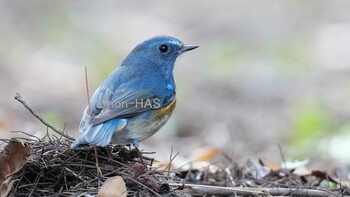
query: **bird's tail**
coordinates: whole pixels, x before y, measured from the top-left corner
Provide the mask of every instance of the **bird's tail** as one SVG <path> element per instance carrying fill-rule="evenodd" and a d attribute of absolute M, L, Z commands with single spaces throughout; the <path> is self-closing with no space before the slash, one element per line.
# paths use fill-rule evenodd
<path fill-rule="evenodd" d="M 109 144 L 111 140 L 113 133 L 123 129 L 126 125 L 127 122 L 126 119 L 111 119 L 113 120 L 106 121 L 106 122 L 91 126 L 91 125 L 84 127 L 85 130 L 83 130 L 80 127 L 82 134 L 72 143 L 71 148 L 76 148 L 82 145 L 87 144 L 92 144 L 98 146 L 105 146 Z"/>

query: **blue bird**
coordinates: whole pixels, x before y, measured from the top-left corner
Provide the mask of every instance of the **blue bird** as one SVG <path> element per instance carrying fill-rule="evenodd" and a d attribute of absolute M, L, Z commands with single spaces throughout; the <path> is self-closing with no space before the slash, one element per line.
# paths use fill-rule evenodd
<path fill-rule="evenodd" d="M 176 87 L 173 74 L 174 65 L 177 58 L 183 53 L 197 48 L 199 46 L 193 46 L 185 45 L 179 40 L 175 38 L 167 36 L 157 36 L 143 42 L 136 46 L 123 61 L 120 66 L 111 73 L 106 79 L 96 90 L 91 98 L 90 105 L 86 107 L 81 121 L 79 130 L 81 134 L 72 144 L 70 148 L 75 148 L 85 144 L 90 144 L 98 146 L 107 146 L 110 142 L 121 145 L 133 144 L 134 148 L 138 148 L 140 142 L 156 133 L 169 119 L 176 105 Z"/>

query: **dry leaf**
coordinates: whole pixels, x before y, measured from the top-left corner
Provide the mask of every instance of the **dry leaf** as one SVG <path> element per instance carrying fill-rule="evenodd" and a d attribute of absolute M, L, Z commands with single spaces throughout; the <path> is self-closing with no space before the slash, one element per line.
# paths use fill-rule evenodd
<path fill-rule="evenodd" d="M 114 176 L 116 177 L 111 177 L 106 180 L 100 189 L 97 196 L 100 197 L 126 197 L 127 195 L 127 191 L 125 183 L 122 177 L 118 176 Z"/>
<path fill-rule="evenodd" d="M 332 178 L 332 177 L 328 175 L 328 173 L 318 170 L 313 170 L 315 171 L 312 171 L 310 175 L 313 176 L 314 176 L 319 179 L 322 180 L 326 180 L 331 181 L 337 183 L 338 183 L 337 181 Z"/>
<path fill-rule="evenodd" d="M 261 160 L 255 159 L 248 159 L 248 160 L 245 167 L 247 171 L 252 173 L 255 178 L 262 178 L 269 174 L 272 170 L 265 166 Z"/>
<path fill-rule="evenodd" d="M 133 172 L 132 177 L 135 178 L 136 178 L 145 173 L 146 173 L 145 167 L 144 165 L 139 163 L 135 163 L 133 167 Z"/>
<path fill-rule="evenodd" d="M 194 157 L 196 157 L 196 161 L 210 161 L 220 154 L 221 153 L 221 149 L 213 147 L 209 147 L 209 148 L 202 149 L 201 151 L 197 153 L 198 154 Z"/>
<path fill-rule="evenodd" d="M 4 150 L 0 152 L 0 196 L 5 196 L 9 189 L 11 189 L 10 185 L 8 184 L 11 182 L 11 178 L 10 174 L 14 173 L 21 169 L 25 162 L 26 162 L 26 158 L 32 153 L 32 149 L 27 144 L 23 144 L 23 143 L 14 138 L 12 138 L 4 149 Z"/>

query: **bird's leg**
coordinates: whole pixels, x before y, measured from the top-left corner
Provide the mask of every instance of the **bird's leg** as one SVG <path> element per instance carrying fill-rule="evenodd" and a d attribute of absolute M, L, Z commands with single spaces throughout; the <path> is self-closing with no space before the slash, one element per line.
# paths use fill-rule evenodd
<path fill-rule="evenodd" d="M 107 154 L 108 154 L 108 158 L 111 159 L 112 159 L 111 153 L 112 149 L 112 146 L 111 148 L 108 144 L 107 146 L 105 146 Z"/>
<path fill-rule="evenodd" d="M 131 144 L 127 144 L 128 148 L 129 146 L 129 151 L 131 151 Z"/>
<path fill-rule="evenodd" d="M 142 158 L 143 156 L 142 157 L 142 152 L 136 147 L 134 148 L 137 150 L 138 156 L 140 160 L 140 161 L 144 166 L 145 164 Z"/>
<path fill-rule="evenodd" d="M 133 145 L 137 151 L 138 155 L 139 158 L 141 163 L 144 165 L 145 165 L 145 164 L 142 158 L 142 153 L 139 149 L 138 147 L 139 145 L 139 141 L 137 140 L 133 140 Z"/>

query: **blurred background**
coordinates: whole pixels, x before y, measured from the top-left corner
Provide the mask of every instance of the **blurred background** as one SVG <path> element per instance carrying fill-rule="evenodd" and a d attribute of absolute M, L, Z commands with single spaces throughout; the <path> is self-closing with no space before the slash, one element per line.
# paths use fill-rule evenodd
<path fill-rule="evenodd" d="M 147 1 L 74 1 L 13 0 L 0 2 L 0 125 L 1 139 L 13 136 L 12 130 L 20 130 L 42 136 L 46 135 L 46 128 L 12 97 L 19 91 L 29 103 L 50 122 L 74 136 L 78 136 L 78 127 L 83 110 L 87 104 L 84 70 L 87 66 L 91 94 L 111 71 L 115 69 L 134 46 L 148 38 L 158 35 L 170 35 L 178 38 L 187 44 L 199 45 L 199 48 L 182 56 L 176 65 L 175 74 L 177 85 L 177 107 L 171 119 L 159 133 L 141 143 L 141 148 L 147 151 L 156 151 L 156 160 L 168 160 L 172 146 L 174 153 L 181 152 L 175 161 L 180 165 L 212 153 L 218 157 L 225 155 L 235 161 L 243 161 L 249 158 L 259 158 L 268 162 L 282 162 L 282 156 L 289 160 L 300 160 L 309 159 L 312 165 L 325 169 L 336 166 L 350 164 L 350 7 L 350 1 L 289 0 L 285 1 L 271 0 L 256 1 L 246 0 L 226 0 L 213 2 L 209 0 Z"/>

